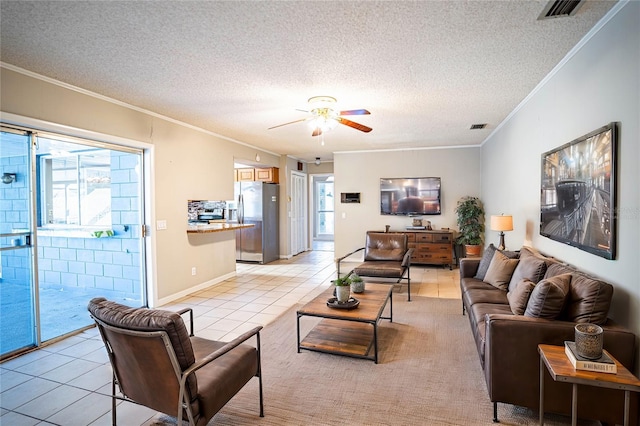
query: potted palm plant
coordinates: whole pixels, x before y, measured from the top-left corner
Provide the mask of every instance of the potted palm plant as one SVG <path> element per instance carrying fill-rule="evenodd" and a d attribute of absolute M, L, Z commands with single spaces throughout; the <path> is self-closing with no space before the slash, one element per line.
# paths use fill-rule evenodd
<path fill-rule="evenodd" d="M 465 196 L 458 201 L 455 211 L 457 215 L 457 223 L 460 234 L 457 239 L 457 243 L 465 246 L 465 256 L 480 256 L 484 233 L 484 211 L 483 206 L 479 198 L 470 196 Z"/>

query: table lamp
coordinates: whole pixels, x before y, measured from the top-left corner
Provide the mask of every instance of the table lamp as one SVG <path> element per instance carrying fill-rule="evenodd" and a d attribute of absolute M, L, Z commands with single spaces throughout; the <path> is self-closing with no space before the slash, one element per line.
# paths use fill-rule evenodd
<path fill-rule="evenodd" d="M 490 226 L 491 230 L 496 231 L 500 231 L 500 241 L 498 249 L 503 250 L 505 249 L 504 235 L 504 231 L 513 231 L 513 220 L 511 215 L 491 215 Z"/>

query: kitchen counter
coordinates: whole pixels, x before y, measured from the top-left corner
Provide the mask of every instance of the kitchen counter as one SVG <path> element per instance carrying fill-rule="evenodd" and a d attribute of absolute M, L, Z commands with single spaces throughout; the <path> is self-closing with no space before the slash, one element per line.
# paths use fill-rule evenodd
<path fill-rule="evenodd" d="M 202 224 L 189 224 L 186 232 L 189 234 L 197 234 L 219 232 L 230 231 L 234 231 L 238 229 L 249 228 L 254 227 L 254 224 L 246 224 L 228 223 L 216 222 L 218 223 Z"/>

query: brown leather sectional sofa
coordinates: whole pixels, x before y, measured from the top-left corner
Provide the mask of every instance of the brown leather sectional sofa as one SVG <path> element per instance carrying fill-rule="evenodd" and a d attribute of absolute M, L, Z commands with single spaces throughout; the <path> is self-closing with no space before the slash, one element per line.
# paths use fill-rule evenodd
<path fill-rule="evenodd" d="M 547 257 L 526 246 L 517 253 L 500 252 L 502 263 L 517 263 L 507 287 L 497 288 L 496 282 L 488 283 L 487 265 L 496 250 L 490 245 L 482 259 L 465 258 L 460 261 L 460 283 L 462 294 L 463 311 L 468 317 L 475 341 L 490 400 L 494 403 L 494 421 L 497 421 L 497 402 L 506 403 L 530 408 L 536 412 L 539 408 L 539 355 L 537 349 L 538 344 L 564 345 L 564 341 L 574 341 L 574 325 L 579 322 L 598 323 L 604 328 L 604 348 L 633 373 L 634 367 L 636 336 L 607 317 L 614 286 L 589 276 L 552 258 Z M 623 424 L 624 392 L 582 385 L 578 389 L 578 417 L 610 424 Z M 545 412 L 571 415 L 571 384 L 554 382 L 547 373 L 545 384 Z M 515 299 L 517 286 L 531 280 L 531 293 L 524 314 L 516 315 L 514 309 L 520 313 Z M 554 291 L 562 297 L 555 297 L 556 313 L 551 315 L 539 306 L 541 299 L 551 299 Z M 564 280 L 571 283 L 564 287 L 551 285 L 552 291 L 535 300 L 534 292 L 539 292 L 546 284 Z M 638 424 L 638 394 L 632 394 L 630 423 Z M 518 258 L 518 262 L 503 260 L 506 258 Z"/>

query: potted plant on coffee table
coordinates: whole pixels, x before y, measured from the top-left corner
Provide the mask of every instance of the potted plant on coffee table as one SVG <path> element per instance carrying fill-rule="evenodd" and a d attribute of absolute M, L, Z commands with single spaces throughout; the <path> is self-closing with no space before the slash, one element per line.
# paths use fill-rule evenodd
<path fill-rule="evenodd" d="M 455 211 L 457 215 L 457 223 L 460 234 L 457 239 L 457 243 L 465 246 L 465 252 L 466 256 L 480 256 L 484 233 L 484 211 L 482 203 L 479 198 L 470 196 L 465 196 L 458 201 Z"/>
<path fill-rule="evenodd" d="M 350 295 L 350 279 L 347 277 L 338 278 L 332 282 L 335 287 L 335 295 L 338 303 L 344 303 L 348 302 Z"/>
<path fill-rule="evenodd" d="M 363 279 L 358 275 L 354 273 L 349 276 L 350 280 L 351 292 L 356 293 L 363 293 L 365 289 L 365 287 Z"/>

